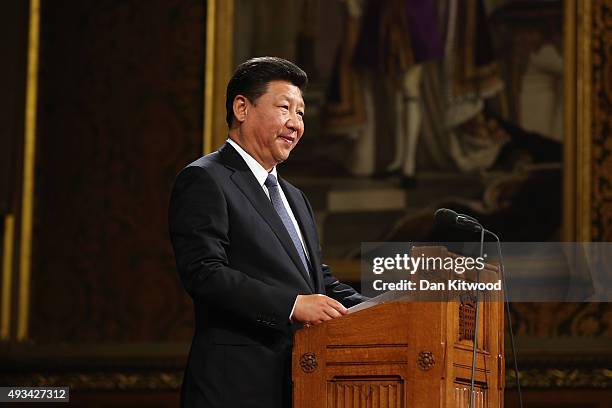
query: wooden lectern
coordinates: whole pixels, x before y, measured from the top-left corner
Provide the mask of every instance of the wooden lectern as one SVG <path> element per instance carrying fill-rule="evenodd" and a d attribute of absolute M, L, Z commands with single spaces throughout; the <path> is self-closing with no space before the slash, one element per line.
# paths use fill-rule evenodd
<path fill-rule="evenodd" d="M 474 297 L 460 295 L 450 301 L 413 301 L 400 296 L 381 295 L 382 301 L 374 300 L 373 305 L 337 319 L 299 330 L 294 337 L 293 366 L 294 408 L 332 408 L 469 407 L 475 316 Z M 503 407 L 504 369 L 503 352 L 503 302 L 498 298 L 494 301 L 480 301 L 476 364 L 474 407 Z M 497 268 L 493 267 L 479 281 L 497 279 Z M 442 251 L 446 248 L 437 247 L 433 252 Z"/>

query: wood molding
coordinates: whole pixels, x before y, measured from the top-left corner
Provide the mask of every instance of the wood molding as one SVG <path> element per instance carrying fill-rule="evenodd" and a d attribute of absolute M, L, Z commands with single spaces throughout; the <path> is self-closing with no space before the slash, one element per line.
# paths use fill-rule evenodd
<path fill-rule="evenodd" d="M 66 344 L 39 345 L 28 343 L 20 343 L 5 345 L 0 349 L 0 359 L 3 363 L 0 369 L 0 373 L 7 372 L 31 372 L 49 370 L 49 367 L 61 367 L 61 371 L 98 370 L 115 370 L 118 366 L 122 369 L 161 369 L 182 367 L 186 361 L 191 343 L 185 342 L 133 342 L 135 343 L 89 344 L 82 344 L 76 343 Z"/>
<path fill-rule="evenodd" d="M 568 241 L 608 241 L 612 239 L 611 212 L 612 176 L 610 169 L 612 150 L 609 141 L 611 129 L 610 100 L 610 91 L 608 73 L 612 58 L 609 45 L 612 40 L 612 30 L 605 20 L 612 10 L 612 2 L 608 0 L 566 0 L 565 8 L 564 58 L 565 62 L 564 83 L 565 102 L 564 117 L 564 162 L 564 239 Z"/>
<path fill-rule="evenodd" d="M 166 390 L 179 391 L 183 377 L 183 368 L 166 370 L 110 371 L 90 371 L 52 372 L 36 372 L 20 374 L 0 375 L 0 382 L 7 384 L 18 384 L 22 386 L 69 386 L 71 390 L 92 391 L 96 390 L 113 391 L 138 391 L 142 390 L 155 391 Z M 612 389 L 612 370 L 605 368 L 540 368 L 534 369 L 521 370 L 521 388 L 526 389 L 548 389 L 552 390 L 567 389 Z M 506 370 L 505 381 L 506 389 L 515 389 L 516 382 L 514 373 L 509 366 Z"/>
<path fill-rule="evenodd" d="M 40 37 L 40 14 L 41 0 L 30 0 L 29 13 L 26 96 L 25 121 L 23 149 L 23 163 L 21 208 L 19 258 L 19 276 L 16 338 L 19 342 L 27 339 L 29 330 L 31 263 L 33 221 L 34 203 L 35 164 L 38 92 L 38 68 Z"/>
<path fill-rule="evenodd" d="M 548 368 L 544 369 L 535 369 L 521 370 L 520 374 L 521 384 L 521 388 L 535 389 L 612 389 L 612 370 L 605 368 Z M 513 370 L 508 369 L 506 372 L 506 380 L 507 388 L 515 388 L 516 378 Z"/>
<path fill-rule="evenodd" d="M 564 119 L 564 218 L 563 222 L 564 230 L 564 239 L 568 241 L 590 241 L 589 223 L 584 221 L 589 220 L 589 160 L 590 134 L 587 127 L 589 118 L 589 99 L 587 94 L 590 90 L 589 83 L 589 70 L 585 68 L 588 62 L 589 53 L 587 52 L 590 40 L 587 35 L 590 29 L 590 1 L 569 0 L 565 2 L 564 53 L 564 96 L 565 100 Z"/>
<path fill-rule="evenodd" d="M 4 219 L 3 247 L 2 256 L 2 274 L 0 314 L 0 341 L 9 341 L 11 330 L 12 292 L 13 260 L 15 223 L 15 218 L 13 214 L 7 214 Z"/>
<path fill-rule="evenodd" d="M 203 146 L 204 154 L 209 153 L 221 146 L 226 139 L 228 130 L 225 120 L 226 113 L 225 108 L 225 95 L 226 87 L 232 72 L 234 63 L 233 58 L 233 45 L 234 0 L 207 0 L 206 36 L 205 84 L 204 97 L 204 137 Z"/>
<path fill-rule="evenodd" d="M 564 116 L 564 156 L 563 213 L 563 238 L 567 241 L 573 241 L 576 236 L 576 223 L 575 219 L 576 209 L 576 153 L 576 64 L 570 62 L 576 60 L 576 0 L 567 0 L 564 4 L 564 62 Z"/>

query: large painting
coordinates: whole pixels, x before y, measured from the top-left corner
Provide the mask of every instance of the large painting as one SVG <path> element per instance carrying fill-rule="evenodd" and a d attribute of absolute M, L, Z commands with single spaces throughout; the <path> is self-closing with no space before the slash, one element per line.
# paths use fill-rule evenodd
<path fill-rule="evenodd" d="M 307 107 L 305 136 L 289 161 L 279 171 L 308 193 L 317 214 L 326 259 L 345 267 L 359 255 L 359 242 L 384 240 L 407 241 L 445 239 L 435 227 L 433 216 L 435 209 L 444 206 L 475 217 L 507 241 L 541 241 L 562 239 L 562 199 L 564 99 L 563 6 L 561 1 L 522 2 L 473 0 L 464 2 L 408 1 L 297 1 L 293 2 L 236 0 L 234 4 L 234 66 L 250 57 L 271 54 L 294 60 L 308 72 L 311 81 L 305 95 Z"/>

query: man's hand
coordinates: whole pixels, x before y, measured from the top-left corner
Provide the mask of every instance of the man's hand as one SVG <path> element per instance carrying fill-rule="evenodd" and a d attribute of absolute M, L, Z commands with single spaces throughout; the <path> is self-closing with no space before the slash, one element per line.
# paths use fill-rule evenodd
<path fill-rule="evenodd" d="M 298 295 L 296 301 L 294 311 L 292 316 L 293 320 L 307 324 L 316 324 L 339 317 L 348 313 L 347 309 L 342 304 L 331 298 L 320 294 L 313 295 Z"/>

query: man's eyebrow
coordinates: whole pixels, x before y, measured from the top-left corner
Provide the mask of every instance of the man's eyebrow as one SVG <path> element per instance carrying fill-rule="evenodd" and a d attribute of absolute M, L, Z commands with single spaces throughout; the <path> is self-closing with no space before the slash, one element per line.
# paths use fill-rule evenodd
<path fill-rule="evenodd" d="M 305 108 L 305 104 L 303 100 L 303 98 L 301 102 L 297 97 L 292 96 L 288 94 L 283 94 L 279 95 L 279 100 L 281 99 L 294 100 L 298 100 L 298 106 Z"/>

